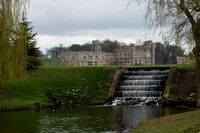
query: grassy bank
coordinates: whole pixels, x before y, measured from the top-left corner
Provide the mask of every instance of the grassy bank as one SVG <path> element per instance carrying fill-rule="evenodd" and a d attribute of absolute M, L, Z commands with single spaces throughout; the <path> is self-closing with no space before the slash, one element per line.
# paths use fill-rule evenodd
<path fill-rule="evenodd" d="M 27 78 L 25 80 L 14 83 L 8 82 L 4 83 L 4 87 L 2 89 L 3 93 L 0 97 L 0 110 L 6 110 L 22 108 L 30 108 L 36 106 L 46 106 L 55 104 L 80 105 L 87 105 L 102 104 L 111 97 L 109 95 L 108 97 L 109 87 L 106 87 L 106 82 L 111 68 L 95 67 L 78 67 L 80 68 L 74 67 L 62 67 L 58 68 L 43 68 L 33 71 L 28 72 Z"/>
<path fill-rule="evenodd" d="M 200 131 L 200 110 L 194 110 L 196 111 L 192 111 L 184 113 L 174 115 L 166 116 L 160 118 L 156 118 L 145 122 L 139 125 L 139 127 L 131 132 L 132 133 L 199 133 Z"/>
<path fill-rule="evenodd" d="M 56 104 L 61 105 L 59 104 L 74 105 L 91 105 L 102 104 L 106 102 L 110 97 L 108 94 L 109 90 L 109 86 L 106 86 L 106 82 L 108 78 L 109 73 L 111 69 L 120 68 L 119 66 L 111 66 L 106 67 L 50 67 L 43 67 L 37 70 L 28 72 L 26 80 L 15 82 L 17 83 L 9 82 L 5 82 L 2 90 L 3 94 L 0 97 L 0 110 L 24 109 L 36 107 L 48 106 Z M 166 65 L 144 66 L 121 66 L 121 68 L 134 67 L 180 67 L 178 68 L 187 67 L 191 67 L 191 65 Z"/>

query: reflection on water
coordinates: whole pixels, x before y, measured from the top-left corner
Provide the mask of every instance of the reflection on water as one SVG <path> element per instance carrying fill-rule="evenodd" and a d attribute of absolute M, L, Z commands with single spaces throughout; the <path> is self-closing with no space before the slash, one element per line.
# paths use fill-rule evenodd
<path fill-rule="evenodd" d="M 114 133 L 123 132 L 125 133 L 137 127 L 139 123 L 147 120 L 165 115 L 173 114 L 180 112 L 173 108 L 158 106 L 160 107 L 150 106 L 131 106 L 125 105 L 127 106 L 106 106 L 84 107 L 74 107 L 54 108 L 37 110 L 25 111 L 19 111 L 3 113 L 0 114 L 0 133 L 14 133 L 41 132 L 41 133 L 45 132 L 68 133 L 76 132 L 79 133 L 97 133 L 95 132 L 103 133 L 107 133 L 111 132 Z"/>

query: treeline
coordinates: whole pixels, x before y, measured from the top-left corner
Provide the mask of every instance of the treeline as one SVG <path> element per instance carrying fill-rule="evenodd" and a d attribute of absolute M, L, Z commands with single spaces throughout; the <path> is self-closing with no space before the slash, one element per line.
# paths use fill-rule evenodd
<path fill-rule="evenodd" d="M 114 48 L 115 49 L 122 45 L 125 45 L 125 43 L 118 42 L 117 40 L 111 41 L 113 40 L 106 39 L 102 41 L 96 40 L 94 40 L 90 42 L 86 43 L 82 45 L 78 44 L 73 44 L 69 47 L 65 47 L 61 44 L 58 45 L 60 46 L 51 47 L 50 49 L 46 49 L 46 53 L 48 55 L 46 55 L 47 57 L 56 58 L 60 57 L 60 52 L 63 51 L 93 51 L 94 45 L 99 44 L 97 45 L 101 45 L 101 50 L 107 52 L 114 52 Z"/>
<path fill-rule="evenodd" d="M 182 46 L 172 45 L 171 45 L 168 43 L 163 44 L 159 42 L 154 44 L 156 45 L 155 49 L 155 63 L 158 64 L 177 64 L 176 57 L 177 56 L 183 56 L 184 54 L 184 50 L 180 47 Z"/>
<path fill-rule="evenodd" d="M 107 52 L 114 52 L 114 49 L 116 49 L 121 46 L 126 44 L 122 42 L 118 42 L 117 40 L 112 40 L 106 39 L 102 41 L 98 40 L 94 40 L 90 42 L 86 43 L 82 45 L 78 44 L 73 44 L 69 47 L 64 47 L 64 45 L 60 44 L 59 45 L 46 50 L 47 55 L 45 56 L 53 58 L 59 58 L 60 56 L 60 52 L 63 51 L 93 51 L 94 45 L 99 44 L 97 45 L 101 45 L 101 50 Z M 181 46 L 173 45 L 168 44 L 170 43 L 165 43 L 163 44 L 159 42 L 156 42 L 155 45 L 155 60 L 156 64 L 175 64 L 177 63 L 176 58 L 176 56 L 182 56 L 184 55 L 184 51 Z"/>

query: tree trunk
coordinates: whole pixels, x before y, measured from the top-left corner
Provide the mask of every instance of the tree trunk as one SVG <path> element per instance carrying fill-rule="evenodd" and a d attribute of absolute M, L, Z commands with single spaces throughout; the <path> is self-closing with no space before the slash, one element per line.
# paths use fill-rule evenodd
<path fill-rule="evenodd" d="M 2 94 L 1 87 L 0 88 L 0 96 Z"/>
<path fill-rule="evenodd" d="M 2 77 L 2 58 L 1 60 L 2 55 L 1 52 L 3 51 L 0 51 L 0 96 L 2 93 L 2 84 L 3 84 L 2 79 L 3 75 Z"/>
<path fill-rule="evenodd" d="M 193 50 L 194 56 L 195 54 L 196 62 L 196 74 L 197 90 L 197 107 L 200 107 L 200 20 L 193 26 L 192 30 L 193 28 L 193 35 L 196 45 L 194 49 Z"/>
<path fill-rule="evenodd" d="M 196 74 L 197 88 L 197 107 L 200 107 L 200 59 L 198 58 L 196 58 Z"/>
<path fill-rule="evenodd" d="M 2 93 L 2 84 L 0 79 L 0 96 Z"/>

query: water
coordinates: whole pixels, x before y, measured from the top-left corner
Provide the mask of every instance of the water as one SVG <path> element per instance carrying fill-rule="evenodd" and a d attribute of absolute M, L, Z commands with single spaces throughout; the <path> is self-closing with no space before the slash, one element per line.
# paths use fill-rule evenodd
<path fill-rule="evenodd" d="M 144 106 L 123 105 L 119 106 L 106 106 L 84 107 L 73 107 L 53 108 L 25 111 L 17 111 L 4 113 L 0 113 L 0 133 L 42 133 L 47 132 L 54 133 L 52 132 L 61 133 L 122 133 L 126 133 L 131 130 L 137 127 L 140 122 L 146 121 L 150 119 L 171 114 L 178 113 L 181 112 L 173 108 L 161 106 Z"/>
<path fill-rule="evenodd" d="M 152 100 L 154 103 L 154 104 L 158 104 L 162 99 L 162 94 L 165 86 L 169 71 L 125 71 L 122 76 L 120 83 L 120 84 L 115 95 L 115 98 L 113 102 L 114 106 L 116 104 L 142 104 L 140 103 L 147 104 L 152 104 Z"/>

